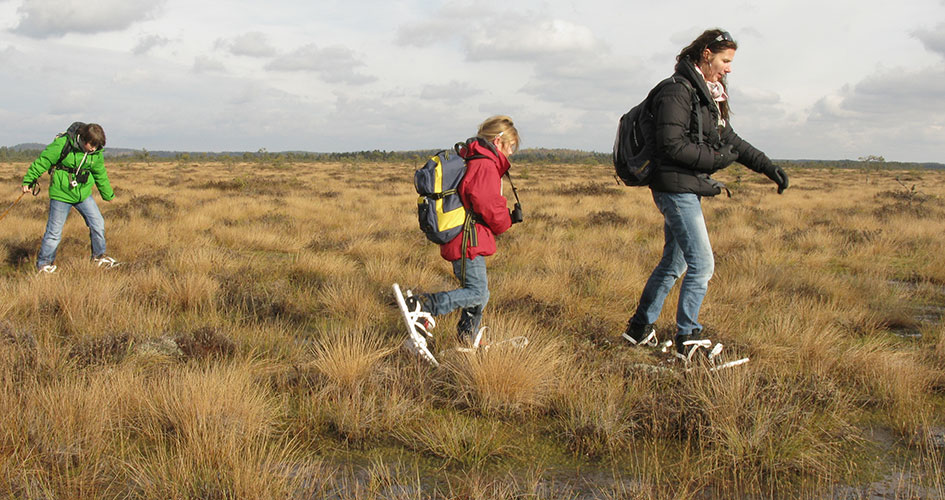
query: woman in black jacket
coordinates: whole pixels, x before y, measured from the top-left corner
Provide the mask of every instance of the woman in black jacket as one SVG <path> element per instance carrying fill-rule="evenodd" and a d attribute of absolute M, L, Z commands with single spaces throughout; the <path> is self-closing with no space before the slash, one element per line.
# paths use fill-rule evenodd
<path fill-rule="evenodd" d="M 777 184 L 779 194 L 788 187 L 788 178 L 782 168 L 772 163 L 766 155 L 736 135 L 729 122 L 729 110 L 726 81 L 737 46 L 729 33 L 716 28 L 705 32 L 678 54 L 673 82 L 667 84 L 653 97 L 652 108 L 655 117 L 656 159 L 657 165 L 650 186 L 655 203 L 664 216 L 664 246 L 662 258 L 645 285 L 636 311 L 629 321 L 623 337 L 633 345 L 656 344 L 654 323 L 659 316 L 665 299 L 678 278 L 685 274 L 681 287 L 676 317 L 677 331 L 674 341 L 678 356 L 688 359 L 694 342 L 702 338 L 703 327 L 698 321 L 699 311 L 714 269 L 714 260 L 701 207 L 701 197 L 719 195 L 723 186 L 709 176 L 737 160 L 749 168 L 765 175 Z"/>

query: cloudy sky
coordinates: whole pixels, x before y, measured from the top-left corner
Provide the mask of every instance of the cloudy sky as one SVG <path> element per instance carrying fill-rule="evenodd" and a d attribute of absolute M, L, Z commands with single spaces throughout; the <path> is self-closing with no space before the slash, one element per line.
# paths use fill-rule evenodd
<path fill-rule="evenodd" d="M 471 135 L 484 117 L 499 113 L 512 115 L 527 147 L 558 147 L 609 152 L 619 115 L 644 97 L 649 88 L 672 72 L 675 54 L 707 27 L 727 28 L 740 44 L 729 80 L 735 131 L 776 159 L 840 159 L 882 154 L 887 160 L 945 162 L 945 0 L 742 0 L 690 1 L 580 0 L 574 1 L 288 0 L 250 1 L 190 0 L 0 0 L 0 145 L 47 141 L 74 120 L 101 122 L 111 147 L 204 151 L 308 150 L 313 151 L 438 149 Z"/>

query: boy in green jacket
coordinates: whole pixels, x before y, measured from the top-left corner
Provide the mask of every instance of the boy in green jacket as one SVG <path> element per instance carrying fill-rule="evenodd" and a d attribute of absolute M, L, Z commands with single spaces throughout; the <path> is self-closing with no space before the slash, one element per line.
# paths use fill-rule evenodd
<path fill-rule="evenodd" d="M 56 272 L 57 266 L 53 265 L 65 222 L 72 206 L 81 214 L 90 230 L 91 249 L 93 261 L 100 267 L 110 268 L 119 264 L 106 254 L 104 218 L 91 195 L 93 183 L 97 188 L 104 201 L 111 201 L 115 196 L 108 179 L 104 164 L 102 150 L 107 140 L 101 125 L 76 122 L 64 134 L 60 134 L 40 155 L 30 166 L 22 182 L 23 192 L 29 191 L 31 186 L 43 173 L 52 170 L 49 188 L 50 204 L 48 221 L 37 259 L 37 268 L 40 272 L 51 273 Z"/>

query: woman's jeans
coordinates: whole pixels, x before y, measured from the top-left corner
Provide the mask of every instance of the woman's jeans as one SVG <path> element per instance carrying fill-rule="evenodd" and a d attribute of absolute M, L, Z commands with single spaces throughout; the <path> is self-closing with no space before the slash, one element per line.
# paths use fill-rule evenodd
<path fill-rule="evenodd" d="M 472 334 L 478 330 L 484 308 L 489 298 L 488 282 L 486 272 L 485 257 L 480 255 L 471 260 L 464 258 L 452 262 L 454 274 L 462 283 L 462 264 L 464 259 L 466 263 L 465 276 L 465 286 L 451 291 L 432 294 L 432 314 L 436 316 L 446 314 L 456 309 L 463 309 L 457 328 L 459 334 Z"/>
<path fill-rule="evenodd" d="M 106 254 L 105 227 L 104 219 L 92 196 L 88 196 L 84 201 L 73 204 L 51 199 L 50 200 L 48 221 L 37 259 L 37 268 L 52 264 L 55 260 L 57 249 L 62 237 L 62 231 L 72 206 L 81 214 L 90 230 L 90 234 L 92 257 L 98 257 Z"/>
<path fill-rule="evenodd" d="M 700 196 L 690 193 L 667 193 L 653 191 L 654 202 L 664 216 L 664 245 L 662 258 L 650 276 L 644 288 L 636 311 L 630 322 L 639 325 L 654 324 L 659 317 L 664 301 L 678 278 L 685 273 L 680 290 L 676 317 L 677 335 L 689 335 L 695 330 L 702 330 L 702 325 L 698 323 L 698 315 L 707 290 L 708 282 L 714 273 L 714 260 L 701 207 Z"/>

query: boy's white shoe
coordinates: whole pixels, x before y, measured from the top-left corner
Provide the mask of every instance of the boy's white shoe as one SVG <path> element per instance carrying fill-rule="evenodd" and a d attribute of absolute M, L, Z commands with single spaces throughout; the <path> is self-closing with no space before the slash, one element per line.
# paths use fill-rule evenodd
<path fill-rule="evenodd" d="M 38 269 L 38 273 L 41 274 L 53 274 L 57 272 L 59 268 L 55 265 L 45 265 Z"/>

